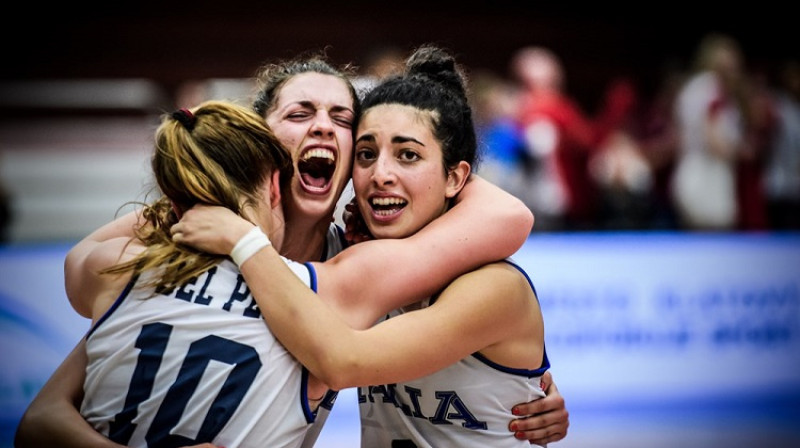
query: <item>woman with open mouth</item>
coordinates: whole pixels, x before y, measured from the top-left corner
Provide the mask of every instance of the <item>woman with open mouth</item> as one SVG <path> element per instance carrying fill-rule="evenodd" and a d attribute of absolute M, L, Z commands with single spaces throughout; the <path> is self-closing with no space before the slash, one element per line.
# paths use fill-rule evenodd
<path fill-rule="evenodd" d="M 253 107 L 266 121 L 277 137 L 292 155 L 295 172 L 288 192 L 283 195 L 286 223 L 282 255 L 297 261 L 323 261 L 332 257 L 348 246 L 343 229 L 333 222 L 336 205 L 350 178 L 353 162 L 353 128 L 360 112 L 358 96 L 350 80 L 351 73 L 347 66 L 337 70 L 320 55 L 304 57 L 263 66 L 258 76 L 259 88 Z M 98 434 L 86 425 L 74 404 L 81 401 L 82 381 L 74 381 L 82 367 L 73 363 L 68 367 L 75 368 L 72 378 L 50 378 L 51 386 L 43 390 L 29 409 L 35 411 L 38 406 L 48 407 L 28 414 L 20 425 L 20 430 L 39 442 L 21 446 L 94 446 L 85 441 L 97 441 Z M 545 398 L 516 406 L 519 410 L 515 415 L 525 416 L 514 421 L 515 435 L 521 439 L 556 441 L 564 437 L 569 423 L 564 401 L 555 385 L 551 384 Z M 114 221 L 116 236 L 132 236 L 138 218 L 135 211 Z M 311 447 L 331 408 L 320 406 L 314 428 L 306 439 L 305 447 Z M 478 208 L 490 214 L 490 204 L 475 204 Z M 58 369 L 64 373 L 69 373 L 69 369 Z M 520 397 L 521 404 L 529 397 Z"/>

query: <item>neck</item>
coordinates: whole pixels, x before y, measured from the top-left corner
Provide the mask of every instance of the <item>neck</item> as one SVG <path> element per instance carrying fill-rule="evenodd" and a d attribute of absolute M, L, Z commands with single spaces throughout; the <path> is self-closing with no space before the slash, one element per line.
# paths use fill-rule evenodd
<path fill-rule="evenodd" d="M 298 226 L 297 220 L 286 227 L 281 253 L 285 257 L 291 260 L 300 262 L 313 261 L 321 261 L 322 256 L 327 240 L 327 234 L 330 223 L 330 218 L 305 225 L 300 222 Z"/>

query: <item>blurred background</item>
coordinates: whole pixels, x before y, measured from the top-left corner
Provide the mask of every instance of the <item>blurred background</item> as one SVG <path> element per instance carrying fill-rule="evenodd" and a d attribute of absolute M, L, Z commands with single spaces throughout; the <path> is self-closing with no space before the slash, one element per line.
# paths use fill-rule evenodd
<path fill-rule="evenodd" d="M 89 324 L 70 308 L 63 290 L 63 258 L 71 244 L 114 217 L 126 201 L 145 199 L 151 191 L 148 159 L 159 114 L 210 98 L 249 103 L 256 69 L 265 62 L 325 48 L 332 62 L 357 65 L 361 86 L 393 69 L 416 46 L 431 41 L 453 50 L 469 72 L 471 93 L 484 156 L 478 172 L 527 202 L 537 219 L 529 240 L 516 257 L 534 279 L 543 306 L 552 371 L 572 416 L 569 435 L 554 447 L 689 447 L 800 446 L 800 192 L 800 72 L 796 14 L 762 1 L 734 11 L 727 6 L 698 13 L 696 5 L 670 2 L 636 7 L 528 4 L 506 1 L 470 3 L 409 1 L 376 8 L 374 2 L 303 2 L 301 6 L 237 0 L 223 2 L 120 2 L 90 7 L 62 3 L 40 11 L 27 4 L 6 17 L 0 40 L 5 62 L 0 77 L 0 324 L 3 366 L 0 370 L 0 447 L 9 447 L 22 411 Z M 358 418 L 354 394 L 344 390 L 318 445 L 322 447 L 358 447 Z M 723 148 L 698 148 L 696 125 L 711 117 L 725 123 Z M 542 98 L 556 98 L 554 109 L 542 107 Z"/>

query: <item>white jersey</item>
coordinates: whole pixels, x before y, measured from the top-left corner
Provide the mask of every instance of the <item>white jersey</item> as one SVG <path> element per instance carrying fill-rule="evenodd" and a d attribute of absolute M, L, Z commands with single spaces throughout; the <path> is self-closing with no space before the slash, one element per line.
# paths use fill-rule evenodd
<path fill-rule="evenodd" d="M 361 445 L 365 448 L 478 447 L 533 447 L 527 440 L 517 440 L 508 429 L 509 422 L 516 417 L 510 413 L 514 405 L 546 396 L 541 387 L 541 377 L 550 365 L 545 352 L 541 368 L 534 370 L 507 368 L 475 353 L 433 374 L 408 382 L 357 388 L 361 421 Z M 386 319 L 403 313 L 400 309 L 389 314 Z M 527 277 L 522 269 L 511 263 Z"/>
<path fill-rule="evenodd" d="M 307 432 L 302 444 L 302 448 L 313 448 L 330 413 L 338 395 L 338 391 L 329 391 L 319 405 L 315 421 Z M 344 230 L 337 224 L 331 223 L 327 235 L 327 243 L 321 261 L 325 261 L 333 257 L 346 248 L 349 244 L 344 237 Z"/>
<path fill-rule="evenodd" d="M 349 246 L 349 244 L 346 240 L 344 234 L 344 229 L 332 222 L 326 236 L 326 243 L 325 250 L 320 261 L 325 261 L 335 256 Z"/>
<path fill-rule="evenodd" d="M 118 443 L 133 447 L 176 447 L 208 442 L 229 448 L 298 447 L 315 418 L 306 396 L 308 373 L 277 340 L 267 327 L 236 265 L 226 259 L 185 285 L 150 297 L 151 289 L 135 288 L 135 277 L 109 310 L 90 331 L 86 340 L 88 362 L 81 413 L 94 428 Z M 292 270 L 309 286 L 314 276 L 310 265 L 288 262 Z"/>

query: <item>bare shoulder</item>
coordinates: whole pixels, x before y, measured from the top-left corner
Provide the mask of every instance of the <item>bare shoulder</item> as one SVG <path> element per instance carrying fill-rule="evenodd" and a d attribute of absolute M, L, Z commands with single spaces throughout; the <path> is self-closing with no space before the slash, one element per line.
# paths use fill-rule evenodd
<path fill-rule="evenodd" d="M 510 283 L 516 287 L 530 288 L 529 282 L 525 272 L 511 263 L 504 261 L 499 261 L 487 264 L 469 273 L 494 285 Z"/>
<path fill-rule="evenodd" d="M 534 294 L 532 288 L 525 273 L 510 263 L 503 261 L 499 261 L 487 264 L 477 269 L 462 275 L 449 285 L 447 289 L 456 288 L 462 291 L 469 290 L 475 295 L 492 298 L 497 300 L 508 301 L 518 298 L 531 298 Z"/>

